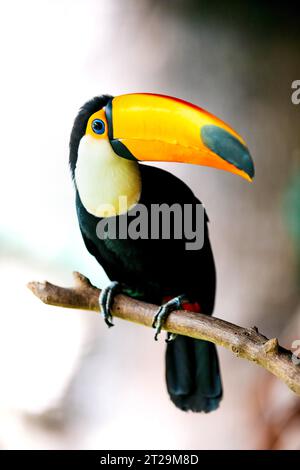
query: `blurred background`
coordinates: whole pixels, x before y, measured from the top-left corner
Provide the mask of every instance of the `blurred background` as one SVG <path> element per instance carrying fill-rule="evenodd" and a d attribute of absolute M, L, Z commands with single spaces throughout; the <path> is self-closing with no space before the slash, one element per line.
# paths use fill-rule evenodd
<path fill-rule="evenodd" d="M 141 91 L 169 94 L 194 102 L 232 124 L 247 141 L 256 164 L 256 179 L 252 185 L 227 173 L 205 168 L 180 165 L 163 165 L 189 184 L 204 204 L 210 217 L 210 233 L 217 266 L 218 284 L 215 315 L 247 327 L 256 325 L 268 337 L 278 336 L 282 345 L 291 348 L 292 342 L 300 338 L 300 107 L 291 103 L 291 83 L 300 78 L 300 31 L 296 8 L 280 7 L 270 2 L 226 2 L 186 0 L 163 1 L 147 0 L 1 0 L 0 8 L 1 88 L 0 257 L 1 306 L 0 311 L 0 449 L 225 449 L 300 448 L 300 399 L 266 372 L 224 350 L 219 349 L 225 393 L 220 409 L 209 415 L 184 413 L 174 407 L 168 398 L 164 381 L 164 341 L 153 342 L 153 331 L 119 320 L 109 332 L 98 314 L 45 306 L 28 291 L 26 283 L 32 280 L 47 280 L 64 285 L 72 284 L 72 270 L 81 271 L 100 287 L 107 282 L 105 274 L 86 250 L 80 235 L 75 214 L 74 193 L 68 167 L 68 140 L 74 117 L 82 104 L 96 94 L 119 94 Z"/>

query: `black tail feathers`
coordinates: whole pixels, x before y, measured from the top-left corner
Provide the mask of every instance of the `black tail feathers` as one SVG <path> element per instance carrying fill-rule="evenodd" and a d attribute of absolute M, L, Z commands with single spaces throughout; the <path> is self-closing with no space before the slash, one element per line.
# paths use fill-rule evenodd
<path fill-rule="evenodd" d="M 185 411 L 189 410 L 198 412 L 202 411 L 206 413 L 217 409 L 222 396 L 222 387 L 217 352 L 214 344 L 201 340 L 197 340 L 183 336 L 178 336 L 176 339 L 168 344 L 166 354 L 166 376 L 168 392 L 173 403 L 179 408 Z"/>

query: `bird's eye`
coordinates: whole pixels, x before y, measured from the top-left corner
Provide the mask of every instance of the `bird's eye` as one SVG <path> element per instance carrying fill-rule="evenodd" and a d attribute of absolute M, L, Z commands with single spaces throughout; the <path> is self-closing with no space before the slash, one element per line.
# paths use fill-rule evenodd
<path fill-rule="evenodd" d="M 92 130 L 97 134 L 103 134 L 105 131 L 105 123 L 100 119 L 96 119 L 92 121 Z"/>

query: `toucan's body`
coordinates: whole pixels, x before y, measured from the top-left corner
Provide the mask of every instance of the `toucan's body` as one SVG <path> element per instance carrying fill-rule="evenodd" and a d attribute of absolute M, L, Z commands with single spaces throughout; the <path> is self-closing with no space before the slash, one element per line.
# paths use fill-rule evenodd
<path fill-rule="evenodd" d="M 100 219 L 88 213 L 83 206 L 77 193 L 77 213 L 82 234 L 87 248 L 103 267 L 110 279 L 129 285 L 134 295 L 143 300 L 161 305 L 167 299 L 175 297 L 184 292 L 196 311 L 201 309 L 203 313 L 212 314 L 215 295 L 215 268 L 207 230 L 205 230 L 205 243 L 201 250 L 189 251 L 185 249 L 185 240 L 118 240 L 99 240 L 96 234 L 96 226 Z M 189 409 L 210 411 L 216 408 L 221 397 L 222 392 L 216 350 L 213 344 L 179 336 L 167 345 L 167 356 L 166 373 L 168 389 L 172 401 L 183 409 Z M 144 205 L 167 203 L 171 205 L 175 203 L 186 203 L 195 204 L 197 201 L 190 189 L 176 177 L 160 169 L 141 164 L 142 189 L 141 201 Z M 155 181 L 155 191 L 153 191 L 153 181 Z M 130 214 L 127 219 L 130 224 Z"/>
<path fill-rule="evenodd" d="M 97 225 L 104 218 L 117 221 L 117 228 L 123 220 L 128 226 L 134 217 L 132 210 L 136 204 L 142 204 L 150 210 L 154 204 L 179 204 L 182 208 L 186 204 L 196 207 L 199 202 L 190 189 L 179 179 L 166 171 L 137 163 L 133 156 L 143 151 L 139 142 L 143 125 L 135 123 L 139 130 L 132 131 L 130 123 L 126 121 L 126 110 L 121 98 L 121 121 L 125 119 L 125 129 L 116 129 L 117 125 L 111 116 L 114 111 L 114 100 L 110 97 L 98 97 L 86 104 L 79 113 L 73 128 L 70 145 L 70 163 L 76 186 L 76 205 L 80 228 L 86 247 L 102 266 L 111 280 L 125 286 L 125 290 L 140 299 L 161 305 L 183 294 L 188 301 L 182 307 L 208 314 L 212 314 L 214 304 L 216 283 L 214 261 L 209 239 L 206 214 L 204 228 L 204 243 L 201 249 L 187 251 L 185 236 L 177 240 L 172 233 L 169 239 L 139 239 L 112 237 L 100 239 L 97 233 Z M 213 344 L 181 336 L 177 336 L 167 347 L 166 362 L 166 377 L 169 394 L 175 405 L 184 410 L 203 411 L 208 412 L 217 408 L 222 395 L 222 389 L 216 349 Z M 157 134 L 155 139 L 146 138 L 145 151 L 148 160 L 167 159 L 162 157 L 175 145 L 173 137 L 168 135 L 167 144 L 160 147 L 156 144 L 162 139 Z M 194 140 L 186 131 L 185 140 L 174 161 L 195 160 L 195 142 L 187 146 L 188 139 Z M 239 145 L 244 152 L 245 147 L 232 134 L 224 151 L 228 153 L 233 141 L 233 159 L 237 159 Z M 220 149 L 220 135 L 213 129 L 207 140 L 211 148 Z M 116 195 L 125 195 L 129 201 L 127 212 L 121 211 L 115 203 Z M 107 133 L 109 145 L 104 138 L 97 147 L 92 133 L 94 128 L 101 131 L 100 136 Z M 241 174 L 245 168 L 236 167 L 230 161 L 231 171 Z M 153 142 L 153 151 L 162 152 L 160 157 L 150 155 L 151 142 Z M 171 105 L 176 111 L 182 102 L 174 100 Z M 114 132 L 125 132 L 123 137 L 115 139 Z M 127 107 L 129 97 L 139 95 L 125 95 L 125 103 Z M 89 184 L 93 185 L 97 180 L 99 186 L 92 190 Z M 173 133 L 169 123 L 165 133 Z M 141 110 L 146 105 L 142 94 Z M 226 166 L 229 161 L 223 160 L 220 167 Z M 137 111 L 137 102 L 134 101 L 133 112 Z M 155 132 L 163 133 L 159 125 Z M 146 95 L 146 102 L 154 95 Z M 205 157 L 206 165 L 209 157 L 208 151 Z M 126 162 L 119 166 L 119 160 Z M 193 109 L 183 110 L 194 113 Z M 229 133 L 227 128 L 221 132 Z M 248 171 L 245 176 L 252 177 Z M 210 140 L 217 135 L 216 141 Z M 245 169 L 249 170 L 249 161 Z M 132 132 L 137 132 L 133 139 Z"/>

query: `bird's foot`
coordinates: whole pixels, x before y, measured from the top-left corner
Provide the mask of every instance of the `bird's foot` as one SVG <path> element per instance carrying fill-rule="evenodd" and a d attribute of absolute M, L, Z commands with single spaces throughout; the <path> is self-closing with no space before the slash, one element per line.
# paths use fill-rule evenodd
<path fill-rule="evenodd" d="M 153 320 L 152 327 L 156 329 L 154 339 L 157 341 L 162 328 L 167 318 L 172 311 L 182 309 L 182 302 L 186 299 L 186 295 L 180 295 L 170 300 L 164 304 L 160 307 L 155 315 Z M 176 335 L 168 332 L 166 342 L 170 342 L 176 338 Z"/>
<path fill-rule="evenodd" d="M 177 336 L 178 335 L 173 333 L 167 332 L 167 336 L 165 340 L 166 343 L 169 343 L 176 339 Z"/>
<path fill-rule="evenodd" d="M 99 297 L 99 303 L 100 309 L 104 317 L 105 322 L 109 328 L 115 325 L 112 323 L 113 318 L 111 312 L 111 310 L 113 303 L 115 295 L 116 295 L 121 292 L 122 288 L 122 286 L 120 282 L 114 281 L 115 282 L 111 282 L 108 286 L 101 290 L 101 293 Z"/>

